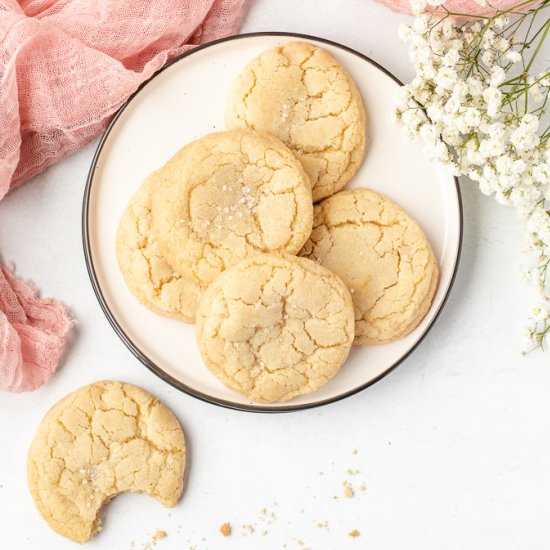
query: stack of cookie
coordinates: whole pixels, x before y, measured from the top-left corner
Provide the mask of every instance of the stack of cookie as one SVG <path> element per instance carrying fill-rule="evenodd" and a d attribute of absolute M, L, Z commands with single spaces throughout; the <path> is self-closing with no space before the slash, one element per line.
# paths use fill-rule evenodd
<path fill-rule="evenodd" d="M 196 321 L 197 341 L 206 365 L 225 385 L 259 403 L 284 401 L 315 390 L 327 382 L 342 366 L 352 345 L 372 345 L 399 339 L 414 329 L 429 309 L 438 281 L 437 262 L 422 230 L 404 211 L 388 199 L 366 188 L 340 191 L 357 172 L 365 152 L 365 114 L 358 88 L 342 67 L 324 50 L 305 43 L 292 42 L 263 53 L 246 67 L 235 83 L 226 108 L 226 131 L 211 134 L 185 146 L 161 168 L 148 177 L 131 200 L 121 220 L 117 237 L 117 258 L 129 288 L 142 303 L 156 313 L 188 322 Z"/>

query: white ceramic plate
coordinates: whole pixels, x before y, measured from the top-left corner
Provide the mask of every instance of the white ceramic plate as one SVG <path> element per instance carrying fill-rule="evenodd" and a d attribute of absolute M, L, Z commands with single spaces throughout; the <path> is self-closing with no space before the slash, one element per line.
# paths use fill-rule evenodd
<path fill-rule="evenodd" d="M 459 260 L 462 231 L 461 205 L 457 181 L 440 167 L 425 160 L 418 144 L 407 142 L 391 122 L 393 105 L 400 84 L 391 74 L 361 54 L 338 44 L 313 37 L 280 33 L 260 33 L 223 39 L 194 50 L 165 67 L 141 87 L 119 111 L 100 142 L 89 175 L 83 204 L 83 235 L 86 260 L 94 290 L 112 326 L 136 357 L 163 379 L 185 392 L 212 403 L 239 409 L 261 411 L 289 411 L 325 404 L 353 394 L 378 380 L 401 362 L 418 344 L 434 322 L 450 290 Z M 131 196 L 146 176 L 164 163 L 183 145 L 210 132 L 223 129 L 223 113 L 229 89 L 244 66 L 264 50 L 295 39 L 308 41 L 325 49 L 345 67 L 359 87 L 365 106 L 371 138 L 365 161 L 349 187 L 369 187 L 383 193 L 396 201 L 417 220 L 427 234 L 439 262 L 440 281 L 431 309 L 417 328 L 405 338 L 386 345 L 353 348 L 344 367 L 331 381 L 318 391 L 283 404 L 263 405 L 254 404 L 225 387 L 203 365 L 194 337 L 194 327 L 156 315 L 140 304 L 129 291 L 118 268 L 115 253 L 115 236 L 119 220 Z"/>

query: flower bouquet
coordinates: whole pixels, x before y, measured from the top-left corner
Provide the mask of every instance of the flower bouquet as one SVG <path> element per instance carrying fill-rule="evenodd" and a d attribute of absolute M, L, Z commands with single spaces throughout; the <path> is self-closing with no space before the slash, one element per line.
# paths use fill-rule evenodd
<path fill-rule="evenodd" d="M 413 24 L 400 26 L 399 36 L 410 43 L 409 52 L 416 74 L 412 82 L 404 86 L 395 115 L 411 138 L 420 136 L 430 157 L 451 167 L 455 174 L 465 176 L 477 183 L 482 193 L 492 196 L 500 203 L 514 207 L 525 224 L 527 241 L 527 264 L 522 274 L 537 287 L 540 295 L 539 303 L 534 307 L 526 332 L 526 351 L 543 347 L 550 337 L 550 266 L 550 127 L 546 116 L 549 101 L 550 75 L 547 38 L 550 32 L 550 0 L 508 2 L 508 7 L 496 7 L 480 1 L 476 9 L 469 11 L 452 11 L 452 2 L 444 3 L 440 0 L 411 0 L 411 8 L 415 16 Z"/>

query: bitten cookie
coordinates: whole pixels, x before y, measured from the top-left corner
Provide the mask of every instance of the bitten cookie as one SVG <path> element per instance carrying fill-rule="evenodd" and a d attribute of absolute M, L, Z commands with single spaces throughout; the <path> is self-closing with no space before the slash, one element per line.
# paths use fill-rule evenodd
<path fill-rule="evenodd" d="M 310 237 L 300 254 L 321 264 L 341 277 L 351 291 L 355 310 L 355 345 L 368 345 L 384 343 L 403 337 L 414 329 L 428 311 L 437 286 L 438 276 L 437 262 L 424 233 L 415 221 L 393 202 L 379 194 L 366 188 L 340 192 L 316 205 L 314 211 L 314 228 Z"/>
<path fill-rule="evenodd" d="M 198 298 L 202 289 L 194 278 L 184 276 L 173 270 L 160 251 L 156 238 L 152 229 L 151 210 L 151 198 L 159 183 L 150 177 L 143 182 L 129 203 L 120 221 L 116 239 L 116 251 L 118 263 L 128 287 L 140 302 L 155 313 L 188 322 L 194 322 Z"/>
<path fill-rule="evenodd" d="M 197 342 L 206 365 L 226 386 L 257 402 L 280 402 L 314 391 L 326 383 L 338 371 L 348 355 L 354 337 L 354 318 L 351 297 L 343 282 L 333 273 L 309 260 L 284 254 L 264 254 L 246 260 L 221 274 L 207 289 L 200 300 L 197 312 L 196 329 Z"/>
<path fill-rule="evenodd" d="M 174 506 L 182 494 L 185 460 L 185 447 L 184 436 L 178 421 L 171 411 L 153 396 L 136 386 L 114 381 L 103 381 L 79 389 L 62 399 L 45 416 L 33 440 L 28 454 L 27 473 L 29 488 L 38 510 L 54 531 L 76 542 L 86 542 L 101 529 L 100 508 L 118 494 L 126 491 L 147 493 L 168 507 Z"/>
<path fill-rule="evenodd" d="M 236 81 L 228 98 L 225 118 L 226 128 L 248 127 L 274 135 L 286 144 L 300 160 L 311 181 L 314 202 L 339 191 L 353 176 L 364 158 L 365 144 L 365 114 L 360 94 L 353 80 L 332 56 L 322 49 L 307 43 L 291 42 L 264 52 L 248 64 Z"/>
<path fill-rule="evenodd" d="M 274 137 L 244 129 L 211 134 L 187 145 L 153 176 L 160 184 L 152 200 L 153 225 L 161 250 L 170 264 L 181 273 L 193 277 L 200 283 L 208 284 L 225 269 L 252 255 L 265 252 L 280 251 L 295 254 L 300 250 L 311 232 L 312 220 L 311 191 L 309 181 L 300 164 L 287 147 Z"/>

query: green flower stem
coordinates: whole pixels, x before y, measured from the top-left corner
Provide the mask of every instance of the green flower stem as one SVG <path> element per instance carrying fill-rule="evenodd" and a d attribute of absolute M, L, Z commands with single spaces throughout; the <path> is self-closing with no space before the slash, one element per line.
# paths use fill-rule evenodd
<path fill-rule="evenodd" d="M 532 56 L 527 66 L 526 71 L 527 72 L 529 71 L 544 42 L 550 30 L 550 19 L 548 19 L 548 20 L 544 26 L 544 31 Z"/>

